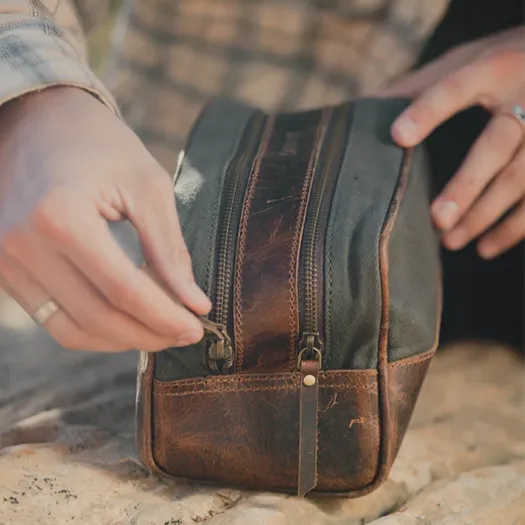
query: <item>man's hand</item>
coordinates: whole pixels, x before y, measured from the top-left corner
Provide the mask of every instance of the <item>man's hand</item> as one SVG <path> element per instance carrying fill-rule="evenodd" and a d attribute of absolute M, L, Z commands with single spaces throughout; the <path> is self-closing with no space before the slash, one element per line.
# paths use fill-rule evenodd
<path fill-rule="evenodd" d="M 525 28 L 518 28 L 459 47 L 381 93 L 382 96 L 415 96 L 415 100 L 393 125 L 392 134 L 400 146 L 412 146 L 421 142 L 439 125 L 460 111 L 474 105 L 480 105 L 493 112 L 493 118 L 471 149 L 459 170 L 433 204 L 432 211 L 436 225 L 443 231 L 443 242 L 450 249 L 460 249 L 476 237 L 483 235 L 477 247 L 480 255 L 486 258 L 495 257 L 525 238 L 525 127 L 511 114 L 516 104 L 525 107 Z M 502 223 L 490 229 L 511 208 L 516 208 Z"/>
<path fill-rule="evenodd" d="M 59 309 L 44 326 L 61 345 L 69 348 L 108 351 L 135 349 L 152 351 L 175 345 L 185 345 L 199 341 L 204 333 L 199 322 L 187 309 L 200 315 L 208 312 L 211 303 L 194 282 L 191 265 L 178 222 L 170 177 L 157 163 L 130 129 L 91 95 L 79 89 L 63 87 L 50 89 L 24 97 L 0 109 L 0 285 L 31 314 L 51 299 L 59 305 Z M 166 285 L 167 293 L 144 271 L 135 266 L 111 235 L 107 221 L 129 219 L 137 230 L 149 265 Z"/>

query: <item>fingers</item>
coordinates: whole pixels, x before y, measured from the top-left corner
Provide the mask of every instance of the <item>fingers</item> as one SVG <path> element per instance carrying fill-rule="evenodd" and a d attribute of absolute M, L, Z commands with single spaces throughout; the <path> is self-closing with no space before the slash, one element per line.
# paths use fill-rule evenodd
<path fill-rule="evenodd" d="M 162 174 L 158 176 L 145 177 L 145 191 L 136 193 L 141 199 L 139 203 L 132 197 L 126 201 L 127 205 L 126 214 L 137 229 L 149 264 L 155 272 L 168 286 L 179 300 L 191 310 L 200 316 L 209 312 L 211 304 L 208 298 L 195 282 L 191 265 L 191 260 L 181 230 L 176 210 L 174 194 L 170 178 Z"/>
<path fill-rule="evenodd" d="M 461 222 L 454 229 L 444 234 L 443 241 L 446 247 L 452 250 L 459 250 L 491 227 L 496 222 L 513 206 L 523 197 L 523 190 L 518 190 L 512 180 L 506 177 L 499 177 L 484 195 L 477 201 L 469 212 Z"/>
<path fill-rule="evenodd" d="M 98 292 L 63 256 L 49 249 L 43 239 L 36 235 L 32 235 L 17 244 L 16 253 L 11 252 L 11 257 L 16 259 L 14 263 L 24 269 L 48 295 L 60 305 L 62 309 L 83 332 L 112 343 L 117 348 L 136 349 L 150 351 L 160 350 L 172 346 L 183 346 L 185 342 L 155 333 L 127 314 L 118 310 L 108 303 L 104 296 Z"/>
<path fill-rule="evenodd" d="M 31 314 L 51 299 L 50 295 L 17 264 L 13 262 L 3 253 L 0 257 L 0 282 L 5 291 L 18 302 L 27 313 Z M 63 309 L 59 309 L 46 323 L 45 327 L 49 334 L 63 347 L 71 349 L 86 349 L 98 351 L 121 351 L 127 349 L 97 336 L 92 336 L 82 330 Z"/>
<path fill-rule="evenodd" d="M 491 85 L 496 81 L 491 73 L 489 63 L 482 61 L 477 61 L 449 74 L 441 81 L 424 89 L 422 93 L 401 115 L 394 123 L 392 127 L 392 136 L 397 143 L 404 147 L 411 147 L 423 141 L 434 129 L 460 111 L 477 104 L 487 106 L 491 104 L 485 99 L 484 93 L 489 93 L 493 91 Z"/>
<path fill-rule="evenodd" d="M 35 221 L 38 232 L 60 253 L 75 266 L 116 309 L 126 313 L 156 333 L 190 344 L 199 341 L 203 335 L 203 329 L 197 318 L 181 305 L 174 302 L 149 276 L 134 265 L 113 237 L 106 222 L 95 210 L 91 209 L 87 200 L 68 203 L 74 210 L 61 209 L 58 213 L 52 207 L 41 210 Z"/>
<path fill-rule="evenodd" d="M 456 226 L 444 234 L 443 241 L 446 247 L 453 250 L 460 249 L 486 231 L 512 208 L 525 199 L 525 147 L 522 147 L 509 164 L 504 168 L 481 196 L 475 202 Z M 478 251 L 483 258 L 493 258 L 520 240 L 513 237 L 513 233 L 519 225 L 514 225 L 516 212 L 508 218 L 478 243 Z M 496 242 L 492 242 L 493 235 L 496 235 Z M 505 241 L 509 235 L 510 241 Z"/>
<path fill-rule="evenodd" d="M 525 145 L 492 185 L 483 198 L 485 202 L 481 202 L 476 207 L 476 213 L 481 214 L 481 205 L 494 214 L 498 213 L 498 219 L 516 204 L 521 201 L 514 211 L 501 223 L 483 237 L 478 244 L 478 252 L 483 258 L 490 259 L 496 257 L 522 240 L 525 236 Z M 484 220 L 492 224 L 496 221 Z"/>
<path fill-rule="evenodd" d="M 505 115 L 497 115 L 490 122 L 472 147 L 458 171 L 433 204 L 432 209 L 432 214 L 436 224 L 441 230 L 450 230 L 461 219 L 488 185 L 503 169 L 512 159 L 523 138 L 523 131 Z M 471 228 L 470 223 L 464 226 Z M 472 239 L 466 238 L 465 243 Z"/>
<path fill-rule="evenodd" d="M 519 207 L 506 218 L 503 222 L 482 238 L 478 245 L 478 251 L 483 258 L 490 259 L 496 257 L 517 244 L 525 238 L 525 204 L 523 201 Z"/>

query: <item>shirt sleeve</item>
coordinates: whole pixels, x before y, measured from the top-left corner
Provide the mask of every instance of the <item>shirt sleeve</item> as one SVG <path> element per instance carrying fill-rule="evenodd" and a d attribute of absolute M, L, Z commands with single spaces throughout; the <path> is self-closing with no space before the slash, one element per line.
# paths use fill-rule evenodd
<path fill-rule="evenodd" d="M 113 97 L 91 70 L 87 62 L 85 41 L 76 12 L 67 0 L 0 0 L 0 105 L 25 94 L 53 86 L 72 86 L 81 88 L 94 95 L 118 114 L 118 109 Z"/>

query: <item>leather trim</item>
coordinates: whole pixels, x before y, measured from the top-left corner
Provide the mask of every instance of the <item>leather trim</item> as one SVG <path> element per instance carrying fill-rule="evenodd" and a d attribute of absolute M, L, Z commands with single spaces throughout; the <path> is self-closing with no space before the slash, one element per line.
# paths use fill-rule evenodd
<path fill-rule="evenodd" d="M 246 257 L 245 248 L 247 240 L 247 233 L 249 214 L 258 176 L 260 172 L 261 163 L 268 146 L 276 120 L 276 116 L 270 116 L 266 122 L 265 128 L 262 135 L 259 149 L 253 163 L 252 173 L 249 180 L 242 211 L 238 239 L 236 259 L 235 265 L 237 269 L 241 268 Z M 233 300 L 234 306 L 234 335 L 236 358 L 236 370 L 241 371 L 244 358 L 244 352 L 245 344 L 242 329 L 242 289 L 241 285 L 238 281 L 239 270 L 238 269 L 235 276 L 234 289 L 234 296 Z"/>
<path fill-rule="evenodd" d="M 234 342 L 237 355 L 236 370 L 240 372 L 265 373 L 292 370 L 296 365 L 297 342 L 299 327 L 298 298 L 298 256 L 312 183 L 328 123 L 333 109 L 299 114 L 281 114 L 272 119 L 268 124 L 253 166 L 244 200 L 238 244 L 234 288 Z"/>
<path fill-rule="evenodd" d="M 281 374 L 273 373 L 266 375 L 235 374 L 224 376 L 213 376 L 208 379 L 184 380 L 169 382 L 153 380 L 153 384 L 156 391 L 155 395 L 170 396 L 204 395 L 225 392 L 296 389 L 300 377 L 300 373 L 285 373 Z M 374 369 L 369 370 L 341 371 L 321 371 L 320 375 L 323 379 L 323 384 L 330 387 L 361 388 L 366 388 L 369 383 L 368 377 L 376 377 L 378 372 Z"/>
<path fill-rule="evenodd" d="M 384 482 L 388 476 L 393 461 L 392 438 L 392 418 L 389 395 L 388 358 L 388 344 L 390 301 L 389 278 L 389 257 L 388 246 L 390 237 L 407 185 L 413 158 L 413 148 L 405 150 L 396 189 L 391 201 L 386 219 L 379 239 L 379 266 L 381 286 L 381 320 L 378 344 L 378 383 L 381 436 L 380 466 L 375 480 L 366 490 L 367 492 L 373 490 Z"/>
<path fill-rule="evenodd" d="M 318 474 L 317 468 L 318 456 L 318 451 L 319 383 L 320 362 L 317 360 L 303 360 L 301 364 L 299 403 L 299 426 L 298 477 L 298 490 L 297 495 L 302 497 L 314 489 L 317 484 Z"/>
<path fill-rule="evenodd" d="M 388 366 L 390 370 L 396 368 L 396 367 L 411 366 L 419 363 L 425 361 L 434 355 L 437 347 L 436 343 L 431 349 L 421 354 L 393 362 L 389 362 Z"/>
<path fill-rule="evenodd" d="M 228 376 L 167 382 L 153 380 L 154 354 L 149 354 L 145 373 L 141 375 L 137 409 L 137 437 L 141 459 L 150 470 L 169 478 L 189 479 L 163 463 L 167 459 L 177 462 L 177 458 L 204 455 L 208 462 L 220 451 L 226 454 L 223 440 L 228 438 L 229 432 L 218 432 L 210 418 L 225 424 L 224 418 L 234 417 L 242 406 L 236 404 L 246 402 L 246 396 L 263 396 L 264 405 L 278 413 L 281 405 L 276 400 L 282 395 L 298 395 L 300 373 L 290 373 L 263 375 L 237 374 Z M 376 454 L 362 450 L 363 445 L 369 446 L 371 441 L 355 436 L 345 440 L 346 445 L 334 443 L 342 434 L 324 427 L 325 437 L 320 440 L 319 463 L 319 489 L 310 493 L 316 497 L 357 497 L 365 495 L 377 487 L 377 475 L 369 470 L 373 463 L 377 465 L 383 452 L 379 447 L 384 429 L 380 427 L 380 405 L 375 410 L 366 402 L 357 414 L 352 415 L 353 410 L 345 410 L 342 415 L 333 414 L 329 424 L 321 421 L 321 427 L 346 421 L 346 427 L 361 430 L 377 428 Z M 422 382 L 435 351 L 429 351 L 419 356 L 387 364 L 393 414 L 396 421 L 392 449 L 395 455 L 404 434 Z M 378 396 L 377 383 L 378 373 L 375 369 L 319 372 L 320 392 L 326 391 L 318 410 L 320 420 L 326 417 L 328 411 L 339 405 L 341 398 L 334 398 L 333 393 L 338 393 L 348 402 L 355 403 L 359 399 L 372 399 Z M 360 476 L 371 475 L 370 481 L 353 490 L 341 490 L 336 487 L 349 482 L 326 473 L 327 453 L 334 464 L 334 456 L 340 465 L 353 465 L 360 453 L 368 458 L 368 467 L 358 466 Z M 261 477 L 278 470 L 282 467 L 272 455 L 246 454 L 231 466 L 243 470 L 243 462 L 255 462 L 253 472 L 266 464 L 270 467 L 268 472 L 260 472 L 259 488 L 270 489 L 271 481 Z M 190 480 L 212 485 L 234 485 L 246 488 L 245 479 L 237 484 L 224 471 L 225 481 L 217 481 L 195 477 Z M 203 410 L 211 403 L 216 403 L 217 399 L 230 400 L 230 405 L 223 407 L 225 411 L 217 414 Z M 177 420 L 181 418 L 197 430 L 197 434 L 190 432 L 187 440 L 183 428 L 177 429 Z M 272 490 L 290 493 L 296 492 L 296 487 L 271 486 Z M 286 426 L 285 432 L 267 439 L 285 439 L 292 431 Z M 246 411 L 239 414 L 243 425 L 256 423 L 246 419 Z M 162 405 L 163 398 L 170 399 L 169 412 Z M 229 446 L 238 446 L 238 435 L 230 435 L 233 441 Z M 160 426 L 166 428 L 161 435 L 156 435 L 154 429 Z M 293 446 L 286 448 L 286 457 L 297 448 Z M 296 465 L 290 468 L 293 486 Z M 347 449 L 353 442 L 358 449 Z M 286 402 L 287 407 L 299 406 Z M 239 397 L 238 392 L 248 392 Z M 327 396 L 327 388 L 332 394 Z M 327 430 L 330 437 L 326 440 Z M 251 450 L 249 442 L 246 447 Z"/>
<path fill-rule="evenodd" d="M 358 490 L 348 492 L 314 492 L 317 497 L 346 497 L 355 498 L 364 496 L 376 490 L 380 485 L 386 481 L 409 424 L 423 382 L 437 347 L 437 346 L 423 354 L 391 363 L 387 363 L 384 375 L 378 375 L 379 411 L 380 417 L 379 422 L 381 426 L 380 459 L 380 467 L 374 481 Z M 391 416 L 387 426 L 382 418 L 383 408 L 382 404 L 381 383 L 384 377 L 389 381 L 385 386 L 389 393 L 390 412 Z M 390 448 L 389 463 L 385 463 L 385 435 L 388 431 L 387 443 Z"/>
<path fill-rule="evenodd" d="M 438 313 L 435 344 L 431 349 L 423 354 L 393 363 L 388 363 L 388 344 L 390 304 L 389 271 L 389 240 L 409 180 L 415 150 L 411 148 L 405 150 L 397 186 L 390 205 L 380 238 L 379 249 L 379 262 L 382 300 L 381 311 L 381 321 L 378 345 L 378 382 L 381 435 L 381 457 L 380 466 L 375 480 L 370 486 L 363 489 L 363 494 L 374 490 L 385 481 L 388 476 L 398 448 L 401 441 L 396 433 L 397 425 L 392 415 L 391 396 L 391 389 L 389 373 L 393 372 L 396 368 L 416 365 L 430 359 L 436 350 L 439 339 L 440 307 Z M 411 414 L 414 407 L 410 407 Z M 412 401 L 416 402 L 417 397 Z"/>
<path fill-rule="evenodd" d="M 160 382 L 154 384 L 153 415 L 153 454 L 157 467 L 183 478 L 246 488 L 255 488 L 297 493 L 300 379 L 300 373 L 265 375 L 236 374 L 217 388 L 214 378 L 187 387 L 189 391 L 176 391 L 179 385 Z M 379 434 L 377 399 L 377 374 L 347 371 L 345 376 L 339 373 L 333 378 L 330 372 L 319 372 L 319 410 L 310 414 L 319 420 L 318 451 L 319 463 L 318 472 L 319 486 L 330 491 L 348 487 L 358 489 L 372 481 L 378 466 Z"/>

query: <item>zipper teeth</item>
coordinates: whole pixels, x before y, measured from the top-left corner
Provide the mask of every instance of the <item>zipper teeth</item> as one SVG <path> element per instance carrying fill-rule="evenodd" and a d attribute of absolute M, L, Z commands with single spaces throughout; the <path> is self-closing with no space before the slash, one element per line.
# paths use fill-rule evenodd
<path fill-rule="evenodd" d="M 257 116 L 255 122 L 250 126 L 253 130 L 249 143 L 242 156 L 235 164 L 233 176 L 233 180 L 229 187 L 226 204 L 226 218 L 225 225 L 221 233 L 219 245 L 217 280 L 215 298 L 215 321 L 226 326 L 228 319 L 229 301 L 232 276 L 232 260 L 234 251 L 232 245 L 234 241 L 235 225 L 235 204 L 240 201 L 240 196 L 241 181 L 244 174 L 247 163 L 255 146 L 258 135 L 264 120 L 261 116 Z"/>
<path fill-rule="evenodd" d="M 319 272 L 315 257 L 315 252 L 317 247 L 320 234 L 321 223 L 320 219 L 328 204 L 324 197 L 332 163 L 331 159 L 329 163 L 323 171 L 323 178 L 321 187 L 315 193 L 315 197 L 314 204 L 315 214 L 311 222 L 312 226 L 307 231 L 305 235 L 306 239 L 307 252 L 305 260 L 305 331 L 315 333 L 319 331 L 318 307 L 318 293 L 317 295 Z M 344 124 L 346 112 L 343 112 L 343 117 L 339 117 L 335 131 L 332 136 L 338 137 L 340 129 Z M 332 145 L 330 153 L 338 149 L 339 141 L 335 140 Z M 329 154 L 329 158 L 333 159 L 333 155 Z"/>
<path fill-rule="evenodd" d="M 318 226 L 321 207 L 320 203 L 317 203 L 314 226 L 308 240 L 308 251 L 305 263 L 305 275 L 306 279 L 305 288 L 305 312 L 306 330 L 310 332 L 317 332 L 317 294 L 318 268 L 314 261 L 315 253 L 315 246 L 319 228 Z M 326 184 L 326 176 L 323 182 L 322 193 Z"/>

